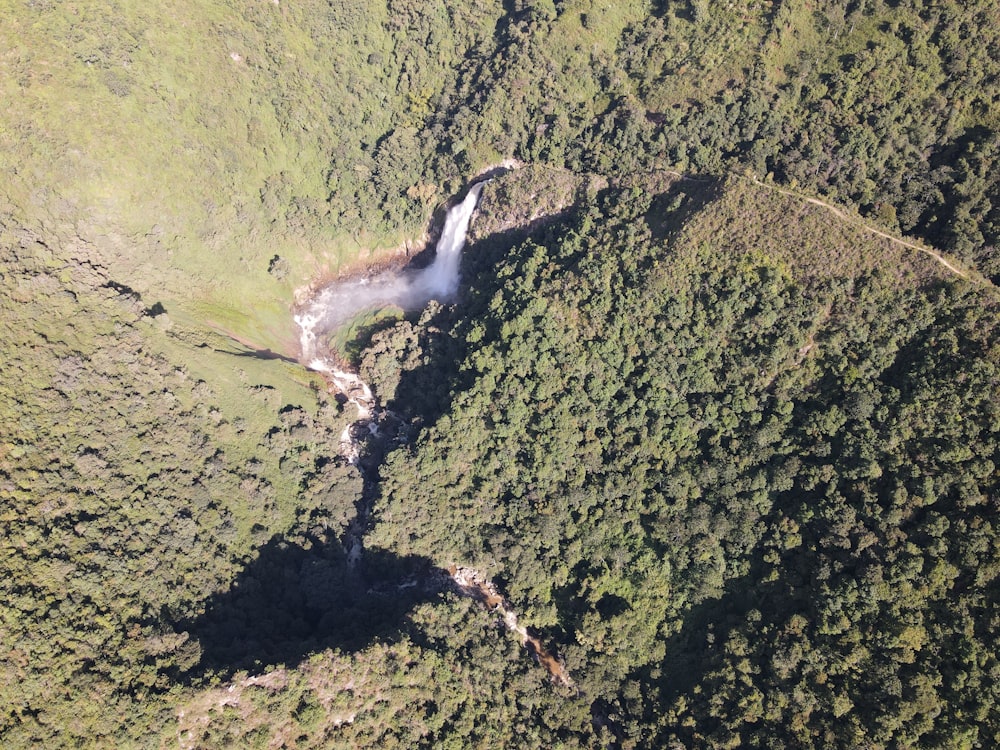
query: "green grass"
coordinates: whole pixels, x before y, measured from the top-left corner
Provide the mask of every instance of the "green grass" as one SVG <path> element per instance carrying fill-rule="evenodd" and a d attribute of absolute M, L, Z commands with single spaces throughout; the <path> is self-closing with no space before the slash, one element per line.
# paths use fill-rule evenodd
<path fill-rule="evenodd" d="M 292 302 L 294 290 L 397 242 L 400 234 L 418 236 L 429 208 L 412 209 L 404 223 L 385 219 L 376 194 L 368 198 L 373 146 L 400 127 L 398 114 L 412 108 L 413 89 L 437 96 L 467 45 L 488 28 L 486 15 L 457 33 L 436 31 L 440 48 L 433 56 L 412 33 L 415 22 L 443 15 L 444 4 L 433 4 L 410 18 L 391 18 L 385 5 L 376 2 L 232 3 L 186 0 L 162 7 L 126 0 L 105 5 L 70 7 L 58 3 L 4 4 L 0 40 L 6 74 L 0 79 L 0 199 L 19 210 L 18 221 L 65 245 L 84 240 L 92 256 L 118 280 L 154 300 L 199 314 L 208 305 L 241 335 L 287 351 L 287 326 L 276 320 Z M 288 262 L 288 276 L 279 282 L 266 273 L 275 254 Z M 399 180 L 415 180 L 424 157 L 409 156 Z"/>
<path fill-rule="evenodd" d="M 744 178 L 730 177 L 723 184 L 717 199 L 693 215 L 680 229 L 681 246 L 692 250 L 704 246 L 725 246 L 734 252 L 747 252 L 765 257 L 799 280 L 811 284 L 837 279 L 857 277 L 878 267 L 893 287 L 906 288 L 954 278 L 945 268 L 926 255 L 875 236 L 863 228 L 861 218 L 856 216 L 843 219 L 833 216 L 826 208 L 808 203 L 804 198 L 782 194 L 765 185 L 755 184 Z"/>
<path fill-rule="evenodd" d="M 395 322 L 403 319 L 404 313 L 399 307 L 388 306 L 365 311 L 356 316 L 350 321 L 333 332 L 328 341 L 331 350 L 337 353 L 347 361 L 356 366 L 362 353 L 371 342 L 372 335 L 379 330 L 389 327 Z"/>

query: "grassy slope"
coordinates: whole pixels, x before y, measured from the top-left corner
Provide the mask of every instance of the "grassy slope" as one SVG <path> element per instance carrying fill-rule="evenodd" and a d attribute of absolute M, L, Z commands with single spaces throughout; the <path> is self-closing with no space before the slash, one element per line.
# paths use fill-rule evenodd
<path fill-rule="evenodd" d="M 169 308 L 177 304 L 274 349 L 294 349 L 286 311 L 294 289 L 355 259 L 359 246 L 392 246 L 399 236 L 380 234 L 378 201 L 358 206 L 358 219 L 344 218 L 342 206 L 357 202 L 358 184 L 370 180 L 372 147 L 400 127 L 419 123 L 410 86 L 426 92 L 427 101 L 441 91 L 465 41 L 486 32 L 463 17 L 461 35 L 439 39 L 440 48 L 416 67 L 411 48 L 421 41 L 407 38 L 408 17 L 397 18 L 381 3 L 224 3 L 190 0 L 162 8 L 123 0 L 102 6 L 37 3 L 6 7 L 0 37 L 6 71 L 0 82 L 0 97 L 7 103 L 0 117 L 0 196 L 21 224 L 49 238 L 50 244 L 81 242 L 117 280 Z M 275 254 L 289 262 L 288 273 L 278 280 L 267 273 Z M 435 3 L 416 15 L 442 16 L 443 6 Z M 398 179 L 420 179 L 419 161 L 415 177 L 405 168 Z M 411 221 L 403 230 L 413 236 L 422 228 Z"/>
<path fill-rule="evenodd" d="M 666 151 L 683 168 L 719 170 L 738 151 L 761 169 L 770 150 L 796 150 L 803 163 L 782 166 L 786 176 L 838 195 L 829 182 L 834 135 L 856 120 L 832 117 L 828 104 L 875 118 L 887 133 L 862 160 L 881 165 L 896 151 L 906 159 L 871 174 L 893 183 L 894 195 L 918 178 L 907 170 L 930 171 L 917 153 L 996 122 L 995 103 L 981 102 L 979 79 L 991 69 L 978 51 L 967 61 L 968 73 L 944 72 L 951 48 L 909 10 L 826 17 L 802 3 L 760 4 L 752 8 L 668 4 L 622 3 L 609 7 L 587 0 L 553 4 L 544 2 L 464 7 L 442 1 L 414 6 L 401 2 L 223 3 L 189 0 L 165 10 L 121 0 L 101 8 L 42 2 L 7 7 L 2 35 L 5 70 L 0 92 L 7 105 L 0 115 L 0 195 L 22 224 L 63 243 L 81 240 L 116 279 L 155 301 L 187 311 L 270 348 L 291 351 L 295 346 L 286 311 L 294 289 L 352 263 L 371 248 L 392 247 L 420 233 L 428 213 L 470 172 L 511 153 L 561 166 L 565 157 L 615 168 L 637 156 L 615 150 Z M 858 100 L 857 71 L 840 67 L 863 56 L 870 40 L 889 57 L 888 74 Z M 898 99 L 934 105 L 953 100 L 956 114 L 945 124 L 917 128 L 912 108 L 898 112 L 885 102 Z M 637 125 L 652 142 L 610 144 L 625 110 L 653 118 Z M 851 196 L 874 212 L 875 184 L 854 166 L 836 179 L 852 181 Z M 909 230 L 928 190 L 917 190 L 898 219 Z M 977 194 L 967 198 L 973 220 L 987 210 Z M 910 27 L 917 29 L 909 59 L 903 54 Z M 780 118 L 761 118 L 758 108 L 780 112 Z M 896 222 L 891 206 L 884 206 L 888 226 Z M 275 255 L 285 260 L 269 275 Z"/>
<path fill-rule="evenodd" d="M 195 613 L 206 596 L 228 584 L 240 561 L 271 537 L 312 516 L 326 516 L 335 528 L 351 514 L 360 483 L 354 471 L 326 459 L 316 448 L 335 441 L 347 418 L 304 371 L 205 347 L 195 350 L 171 334 L 169 316 L 149 317 L 136 297 L 110 287 L 92 268 L 64 261 L 46 247 L 6 230 L 0 232 L 0 273 L 5 285 L 0 312 L 5 327 L 4 374 L 0 389 L 0 510 L 5 530 L 0 557 L 3 593 L 0 620 L 7 649 L 0 658 L 1 736 L 14 746 L 56 744 L 73 736 L 106 743 L 113 734 L 140 737 L 160 720 L 134 702 L 155 686 L 160 666 L 194 658 L 185 637 L 163 635 L 163 613 Z"/>
<path fill-rule="evenodd" d="M 690 251 L 705 242 L 723 245 L 729 252 L 758 254 L 786 269 L 792 276 L 812 284 L 838 279 L 859 278 L 877 267 L 895 281 L 899 288 L 918 287 L 936 280 L 947 280 L 951 275 L 934 260 L 925 255 L 864 231 L 860 216 L 847 214 L 838 217 L 828 209 L 811 203 L 806 199 L 778 192 L 768 185 L 755 184 L 747 179 L 734 177 L 729 179 L 717 201 L 695 217 L 681 232 L 682 246 Z"/>

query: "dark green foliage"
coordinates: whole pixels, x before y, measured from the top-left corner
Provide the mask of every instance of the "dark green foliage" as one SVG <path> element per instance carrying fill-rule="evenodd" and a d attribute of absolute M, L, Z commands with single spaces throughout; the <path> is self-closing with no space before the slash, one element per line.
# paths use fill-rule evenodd
<path fill-rule="evenodd" d="M 989 293 L 949 282 L 905 287 L 877 264 L 854 278 L 816 275 L 808 258 L 824 245 L 802 247 L 784 262 L 703 233 L 743 188 L 731 184 L 720 200 L 690 217 L 678 239 L 663 245 L 649 234 L 650 197 L 638 191 L 610 193 L 542 241 L 525 241 L 500 263 L 496 281 L 484 274 L 473 281 L 473 304 L 490 287 L 492 298 L 451 329 L 468 347 L 452 381 L 451 406 L 410 452 L 390 455 L 375 539 L 403 553 L 430 554 L 443 562 L 471 561 L 503 582 L 520 611 L 554 638 L 582 692 L 627 737 L 658 736 L 655 746 L 745 746 L 773 742 L 815 747 L 927 743 L 929 747 L 959 737 L 988 743 L 1000 728 L 992 692 L 994 621 L 989 613 L 1000 565 L 995 543 L 998 380 L 995 302 Z M 669 203 L 683 203 L 684 183 L 678 184 Z M 785 247 L 789 238 L 779 231 L 772 241 Z"/>
<path fill-rule="evenodd" d="M 190 368 L 175 360 L 178 350 L 163 331 L 167 315 L 153 316 L 133 291 L 107 278 L 101 268 L 65 257 L 29 236 L 3 231 L 0 258 L 4 292 L 0 304 L 5 333 L 0 405 L 0 517 L 4 530 L 0 544 L 0 620 L 3 632 L 0 731 L 5 747 L 50 745 L 86 739 L 101 745 L 146 738 L 163 724 L 162 704 L 143 702 L 168 689 L 200 660 L 199 644 L 173 628 L 173 620 L 198 613 L 206 597 L 229 583 L 238 563 L 274 533 L 295 524 L 340 526 L 352 513 L 361 480 L 325 450 L 340 432 L 337 404 L 316 405 L 317 394 L 287 384 L 284 392 L 249 380 L 255 361 L 203 350 Z M 196 372 L 212 373 L 213 382 L 196 376 Z"/>
<path fill-rule="evenodd" d="M 994 3 L 928 5 L 918 2 L 877 2 L 851 4 L 786 2 L 764 4 L 666 3 L 655 17 L 608 16 L 599 32 L 617 35 L 613 42 L 566 13 L 555 20 L 525 12 L 501 27 L 502 60 L 493 49 L 471 59 L 473 85 L 448 112 L 447 137 L 490 146 L 499 153 L 605 175 L 626 175 L 666 164 L 693 174 L 744 168 L 851 203 L 889 229 L 915 233 L 994 274 L 999 183 L 997 161 L 999 27 Z"/>
<path fill-rule="evenodd" d="M 931 256 L 870 234 L 858 220 L 919 237 L 996 279 L 1000 193 L 1000 13 L 994 0 L 967 3 L 908 0 L 729 2 L 542 0 L 478 3 L 347 0 L 70 4 L 37 0 L 4 8 L 0 167 L 0 744 L 5 746 L 358 747 L 986 747 L 997 745 L 998 363 L 996 290 L 958 280 Z M 338 540 L 357 512 L 363 481 L 335 452 L 351 416 L 295 363 L 292 293 L 417 235 L 448 195 L 511 156 L 531 165 L 485 189 L 459 308 L 434 307 L 404 320 L 376 315 L 335 337 L 404 426 L 382 473 L 364 565 L 352 569 Z M 564 659 L 575 686 L 553 686 L 492 613 L 427 580 L 452 563 L 478 566 Z M 836 202 L 835 212 L 786 191 Z"/>

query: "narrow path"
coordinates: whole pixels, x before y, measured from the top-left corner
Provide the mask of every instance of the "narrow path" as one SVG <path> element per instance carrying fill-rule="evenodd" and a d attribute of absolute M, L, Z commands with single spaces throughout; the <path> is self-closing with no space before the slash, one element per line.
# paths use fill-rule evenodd
<path fill-rule="evenodd" d="M 787 189 L 763 182 L 755 176 L 750 177 L 736 172 L 729 173 L 741 179 L 746 179 L 757 186 L 783 194 L 824 208 L 843 221 L 855 224 L 866 231 L 896 244 L 928 255 L 954 274 L 968 280 L 974 280 L 969 273 L 953 264 L 941 254 L 934 250 L 894 236 L 867 224 L 860 217 L 850 215 L 842 209 L 828 202 Z M 697 182 L 710 182 L 673 170 L 662 170 L 667 174 L 673 175 L 682 180 Z"/>
<path fill-rule="evenodd" d="M 852 216 L 834 205 L 817 198 L 806 196 L 799 193 L 760 181 L 756 176 L 748 178 L 738 175 L 744 179 L 748 179 L 755 185 L 789 196 L 797 198 L 811 204 L 825 208 L 838 218 L 844 221 L 852 223 L 869 232 L 904 247 L 915 250 L 930 256 L 954 274 L 969 280 L 970 275 L 950 262 L 940 253 L 922 246 L 899 238 L 868 225 L 858 217 Z"/>

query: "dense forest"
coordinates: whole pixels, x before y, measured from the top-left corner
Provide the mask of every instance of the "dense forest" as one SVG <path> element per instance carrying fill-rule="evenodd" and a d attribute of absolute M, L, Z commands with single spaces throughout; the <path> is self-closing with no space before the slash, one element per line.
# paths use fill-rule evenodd
<path fill-rule="evenodd" d="M 391 455 L 374 537 L 397 551 L 469 561 L 492 572 L 561 650 L 586 699 L 601 706 L 622 736 L 657 746 L 846 746 L 992 744 L 997 726 L 993 614 L 999 559 L 996 543 L 997 308 L 995 295 L 951 280 L 932 262 L 865 241 L 852 231 L 820 233 L 822 212 L 736 182 L 692 189 L 682 180 L 654 199 L 634 188 L 611 193 L 561 227 L 524 241 L 471 283 L 469 305 L 447 332 L 461 354 L 449 382 L 437 392 L 448 401 L 413 449 Z M 706 200 L 675 230 L 657 206 Z M 797 216 L 759 243 L 752 225 L 760 216 Z M 864 245 L 880 262 L 851 270 L 852 254 Z M 653 229 L 666 220 L 668 237 L 657 242 Z"/>
<path fill-rule="evenodd" d="M 2 5 L 0 151 L 0 739 L 2 747 L 702 747 L 985 748 L 1000 744 L 1000 487 L 1000 291 L 1000 7 L 994 1 L 776 0 L 758 2 L 530 0 L 462 4 L 446 0 L 181 1 L 164 10 L 131 0 L 92 5 L 55 0 L 12 0 Z M 313 290 L 340 277 L 407 261 L 437 232 L 449 201 L 486 174 L 457 297 L 419 311 L 367 314 L 329 339 L 378 397 L 383 430 L 366 430 L 359 467 L 341 455 L 340 438 L 357 417 L 348 397 L 301 364 L 293 311 Z M 568 677 L 554 680 L 483 598 L 454 581 L 457 568 L 480 571 Z"/>

